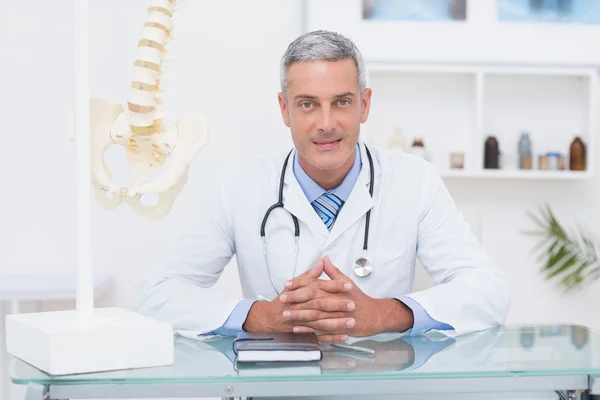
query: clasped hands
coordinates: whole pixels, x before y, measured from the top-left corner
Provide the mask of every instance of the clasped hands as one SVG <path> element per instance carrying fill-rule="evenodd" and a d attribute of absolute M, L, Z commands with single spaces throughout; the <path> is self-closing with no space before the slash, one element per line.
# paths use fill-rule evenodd
<path fill-rule="evenodd" d="M 413 327 L 413 315 L 411 309 L 397 299 L 376 299 L 367 295 L 348 277 L 333 265 L 329 257 L 323 257 L 307 272 L 285 283 L 285 288 L 281 295 L 269 302 L 255 302 L 252 307 L 243 326 L 244 330 L 250 332 L 316 332 L 321 342 L 342 342 L 348 340 L 349 336 L 364 337 L 384 332 L 403 332 Z M 324 272 L 331 280 L 318 279 Z"/>

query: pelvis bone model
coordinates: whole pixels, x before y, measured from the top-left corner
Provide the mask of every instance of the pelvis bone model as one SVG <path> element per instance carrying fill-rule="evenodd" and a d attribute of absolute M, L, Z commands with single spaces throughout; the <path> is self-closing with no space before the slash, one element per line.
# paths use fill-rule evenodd
<path fill-rule="evenodd" d="M 166 54 L 166 47 L 172 39 L 173 17 L 177 0 L 151 0 L 138 49 L 126 112 L 117 101 L 93 97 L 90 110 L 92 182 L 95 189 L 96 199 L 104 209 L 113 209 L 125 202 L 140 214 L 151 219 L 158 219 L 168 214 L 187 180 L 188 169 L 194 157 L 206 143 L 207 127 L 204 118 L 197 114 L 184 114 L 174 126 L 165 126 L 163 120 L 166 115 L 163 105 L 160 83 L 164 76 L 161 66 Z M 106 151 L 113 144 L 125 147 L 128 161 L 132 167 L 132 185 L 128 188 L 118 186 L 111 181 L 111 172 L 103 159 Z M 162 168 L 167 158 L 171 160 L 160 177 L 150 182 L 150 173 Z M 140 198 L 144 195 L 157 195 L 158 199 L 154 205 L 143 204 Z"/>

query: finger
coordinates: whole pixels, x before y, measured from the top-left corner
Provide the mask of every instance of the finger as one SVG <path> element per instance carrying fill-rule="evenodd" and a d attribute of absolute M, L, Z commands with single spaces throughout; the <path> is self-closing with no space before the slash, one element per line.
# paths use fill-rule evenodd
<path fill-rule="evenodd" d="M 311 310 L 311 309 L 323 311 L 333 312 L 337 311 L 346 312 L 350 312 L 355 310 L 356 306 L 354 302 L 350 300 L 344 298 L 328 297 L 323 297 L 315 299 L 303 303 L 299 303 L 291 305 L 289 309 L 294 310 Z"/>
<path fill-rule="evenodd" d="M 324 292 L 329 293 L 334 293 L 347 292 L 351 290 L 353 285 L 349 282 L 338 280 L 317 280 L 310 285 L 287 291 L 280 296 L 280 301 L 286 303 L 294 303 L 305 302 L 315 298 L 322 297 Z"/>
<path fill-rule="evenodd" d="M 293 328 L 293 332 L 296 333 L 315 333 L 319 334 L 316 330 L 309 327 L 303 326 L 296 326 Z"/>
<path fill-rule="evenodd" d="M 319 278 L 322 274 L 324 270 L 324 261 L 322 258 L 318 259 L 314 266 L 308 271 L 307 272 L 308 276 L 313 278 L 315 279 Z"/>
<path fill-rule="evenodd" d="M 319 320 L 323 319 L 342 318 L 347 317 L 347 313 L 343 312 L 326 312 L 318 310 L 310 309 L 305 310 L 287 310 L 283 312 L 283 318 L 288 321 L 297 322 L 310 322 Z"/>
<path fill-rule="evenodd" d="M 291 280 L 285 282 L 284 286 L 285 286 L 287 290 L 293 290 L 300 287 L 303 287 L 313 282 L 317 279 L 323 274 L 324 269 L 323 258 L 319 258 L 313 267 L 303 274 Z"/>
<path fill-rule="evenodd" d="M 315 285 L 309 285 L 309 286 L 301 288 L 281 294 L 279 298 L 281 302 L 286 303 L 299 303 L 314 299 L 318 297 L 323 292 Z"/>
<path fill-rule="evenodd" d="M 306 273 L 301 276 L 285 282 L 284 287 L 285 285 L 285 290 L 290 291 L 305 287 L 313 283 L 318 279 L 314 278 Z"/>
<path fill-rule="evenodd" d="M 350 278 L 349 278 L 344 274 L 335 266 L 333 264 L 328 256 L 324 256 L 326 257 L 323 257 L 324 268 L 324 272 L 333 280 L 350 280 Z"/>
<path fill-rule="evenodd" d="M 319 320 L 312 322 L 307 322 L 302 324 L 302 326 L 306 326 L 320 332 L 328 334 L 335 333 L 343 332 L 355 326 L 356 322 L 354 318 L 335 318 L 333 319 L 325 319 Z M 296 328 L 294 327 L 294 333 Z"/>
<path fill-rule="evenodd" d="M 307 286 L 285 292 L 281 294 L 279 298 L 282 303 L 303 303 L 315 299 L 325 297 L 333 297 L 337 293 L 349 292 L 352 288 L 352 284 L 348 282 L 338 281 L 322 281 L 318 280 Z M 320 289 L 322 287 L 327 288 L 328 291 Z"/>
<path fill-rule="evenodd" d="M 336 293 L 347 292 L 351 290 L 353 285 L 349 282 L 342 280 L 319 280 L 318 283 L 318 287 L 322 290 L 331 293 Z"/>

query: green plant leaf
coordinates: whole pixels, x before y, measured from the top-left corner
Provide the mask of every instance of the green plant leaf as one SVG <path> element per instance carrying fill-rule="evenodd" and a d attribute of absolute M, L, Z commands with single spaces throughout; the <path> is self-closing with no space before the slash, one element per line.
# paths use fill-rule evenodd
<path fill-rule="evenodd" d="M 538 229 L 521 231 L 523 235 L 537 237 L 538 241 L 533 248 L 533 253 L 537 254 L 536 261 L 541 264 L 540 269 L 546 279 L 555 280 L 565 293 L 571 292 L 582 287 L 587 283 L 600 278 L 600 258 L 598 252 L 600 248 L 598 240 L 579 225 L 570 233 L 560 223 L 549 205 L 542 205 L 536 213 L 528 211 L 527 214 Z"/>

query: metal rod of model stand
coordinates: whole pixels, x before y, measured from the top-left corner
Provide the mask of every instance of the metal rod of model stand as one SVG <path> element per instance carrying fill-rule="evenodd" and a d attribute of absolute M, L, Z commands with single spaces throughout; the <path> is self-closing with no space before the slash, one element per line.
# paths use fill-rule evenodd
<path fill-rule="evenodd" d="M 92 197 L 91 176 L 91 143 L 89 77 L 89 15 L 88 0 L 73 0 L 74 10 L 74 105 L 76 156 L 76 189 L 77 207 L 76 246 L 77 258 L 76 308 L 82 317 L 89 317 L 93 315 L 93 282 L 92 259 L 91 226 L 91 201 Z"/>

